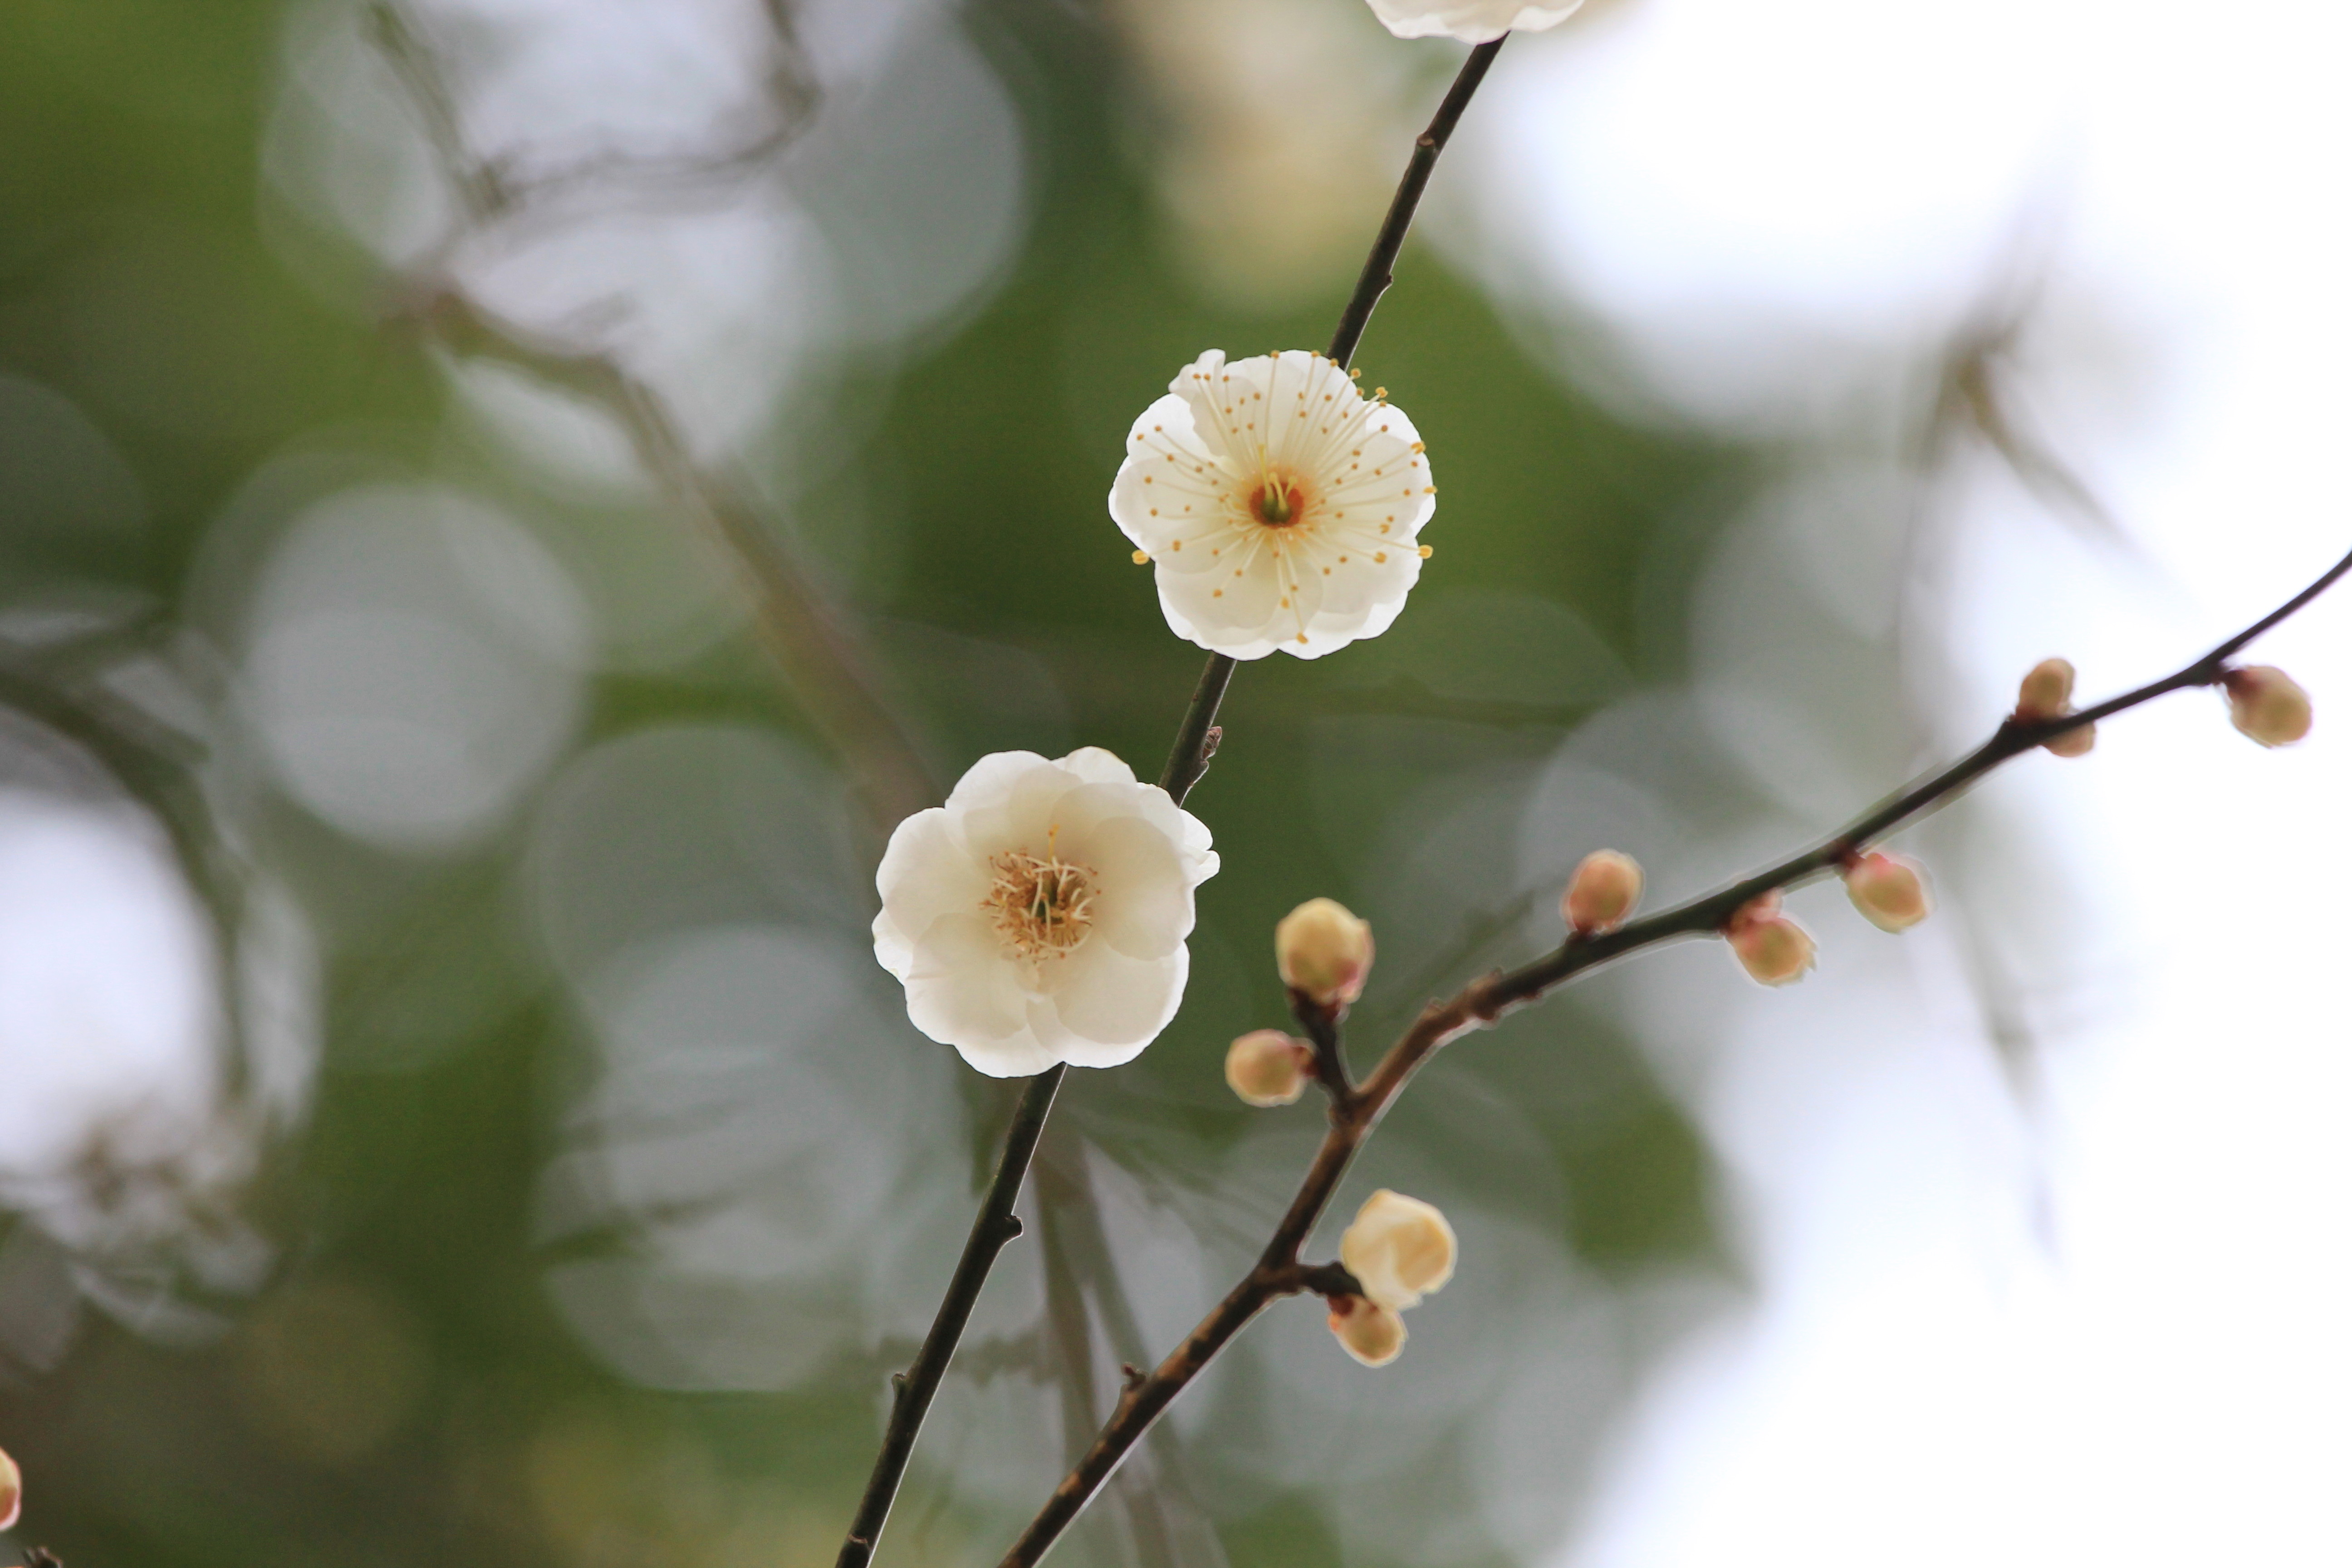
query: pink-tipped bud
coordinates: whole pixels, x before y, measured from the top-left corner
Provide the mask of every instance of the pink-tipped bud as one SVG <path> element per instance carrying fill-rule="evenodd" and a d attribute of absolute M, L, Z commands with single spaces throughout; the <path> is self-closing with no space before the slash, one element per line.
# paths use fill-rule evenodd
<path fill-rule="evenodd" d="M 1583 935 L 1611 931 L 1623 921 L 1638 904 L 1643 887 L 1643 873 L 1633 858 L 1613 850 L 1600 850 L 1587 856 L 1578 866 L 1561 900 L 1562 917 L 1571 930 Z"/>
<path fill-rule="evenodd" d="M 1780 898 L 1776 890 L 1754 899 L 1732 918 L 1724 933 L 1735 955 L 1752 979 L 1768 985 L 1785 985 L 1798 980 L 1815 964 L 1815 944 L 1809 931 L 1780 910 Z"/>
<path fill-rule="evenodd" d="M 1280 921 L 1275 933 L 1278 971 L 1286 985 L 1326 1007 L 1353 1003 L 1361 994 L 1373 957 L 1373 940 L 1370 926 L 1334 900 L 1318 897 L 1300 905 Z"/>
<path fill-rule="evenodd" d="M 23 1494 L 21 1472 L 13 1458 L 4 1451 L 0 1451 L 0 1531 L 12 1529 L 20 1517 Z"/>
<path fill-rule="evenodd" d="M 1847 891 L 1853 905 L 1870 922 L 1889 932 L 1901 931 L 1919 922 L 1931 912 L 1932 902 L 1922 867 L 1915 859 L 1874 851 L 1858 858 L 1844 871 Z"/>
<path fill-rule="evenodd" d="M 2021 681 L 2014 718 L 2021 722 L 2038 722 L 2062 717 L 2074 711 L 2071 699 L 2075 679 L 2074 668 L 2066 659 L 2053 658 L 2037 664 Z M 2073 758 L 2088 753 L 2095 743 L 2095 726 L 2087 724 L 2065 731 L 2043 742 L 2043 749 L 2059 757 Z"/>
<path fill-rule="evenodd" d="M 1278 1030 L 1266 1029 L 1246 1034 L 1232 1041 L 1225 1062 L 1225 1081 L 1243 1100 L 1255 1107 L 1266 1108 L 1291 1104 L 1300 1097 L 1312 1075 L 1312 1047 Z"/>
<path fill-rule="evenodd" d="M 2299 742 L 2308 734 L 2313 723 L 2313 707 L 2308 694 L 2294 680 L 2273 666 L 2235 668 L 2226 673 L 2223 682 L 2234 726 L 2262 745 L 2272 748 Z"/>
<path fill-rule="evenodd" d="M 2016 714 L 2021 721 L 2048 720 L 2072 711 L 2072 694 L 2076 677 L 2074 668 L 2064 658 L 2051 658 L 2036 665 L 2021 680 Z"/>
<path fill-rule="evenodd" d="M 1347 1295 L 1331 1299 L 1328 1325 L 1349 1355 L 1368 1367 L 1384 1366 L 1396 1359 L 1406 1338 L 1406 1329 L 1398 1312 L 1359 1296 Z"/>

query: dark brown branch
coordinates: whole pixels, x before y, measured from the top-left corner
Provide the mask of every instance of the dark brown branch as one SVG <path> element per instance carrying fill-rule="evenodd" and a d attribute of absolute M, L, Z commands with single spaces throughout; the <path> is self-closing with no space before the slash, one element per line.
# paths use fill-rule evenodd
<path fill-rule="evenodd" d="M 1021 1232 L 1013 1208 L 1066 1068 L 1058 1066 L 1028 1080 L 1014 1113 L 998 1166 L 939 1311 L 919 1353 L 906 1373 L 894 1375 L 892 1407 L 879 1456 L 837 1561 L 839 1568 L 862 1568 L 870 1559 L 903 1478 L 924 1419 L 999 1251 Z"/>
<path fill-rule="evenodd" d="M 923 1418 L 994 1256 L 993 1248 L 973 1268 L 960 1267 L 933 1329 L 894 1404 L 883 1447 L 836 1568 L 866 1568 L 903 1476 Z M 1499 41 L 1475 49 L 1420 139 L 1333 339 L 1328 356 L 1346 367 L 1383 291 L 1436 160 L 1500 46 Z M 1237 665 L 1233 657 L 1213 652 L 1188 703 L 1159 784 L 1181 806 L 1206 770 L 1222 737 L 1215 718 Z M 1034 1103 L 1039 1126 L 1066 1069 L 1058 1066 L 1030 1081 L 995 1179 L 963 1257 L 970 1266 L 1000 1188 L 1008 1207 L 1034 1147 L 1034 1132 L 1015 1168 L 1013 1142 Z M 1353 1280 L 1336 1264 L 1311 1270 L 1297 1264 L 1295 1242 L 1286 1257 L 1255 1282 L 1263 1298 L 1232 1326 L 1235 1331 L 1265 1300 L 1305 1289 L 1353 1289 Z M 1335 1120 L 1344 1115 L 1353 1098 L 1339 1047 L 1336 1017 L 1326 1016 L 1318 1043 L 1318 1071 L 1333 1092 Z M 1129 1381 L 1119 1406 L 1124 1411 L 1161 1381 L 1159 1373 Z M 1139 1437 L 1165 1399 L 1135 1429 Z M 1108 1476 L 1107 1468 L 1087 1495 Z"/>
<path fill-rule="evenodd" d="M 1334 1118 L 1344 1115 L 1357 1093 L 1346 1059 L 1340 1027 L 1346 1009 L 1322 1005 L 1297 989 L 1288 992 L 1289 1004 L 1294 1016 L 1314 1048 L 1314 1073 L 1329 1100 Z"/>
<path fill-rule="evenodd" d="M 1432 120 L 1416 141 L 1413 153 L 1329 346 L 1328 356 L 1343 368 L 1349 365 L 1377 304 L 1393 280 L 1393 268 L 1439 156 L 1502 46 L 1502 38 L 1474 47 Z"/>
<path fill-rule="evenodd" d="M 1571 935 L 1558 950 L 1516 970 L 1488 973 L 1445 1000 L 1430 1003 L 1349 1100 L 1335 1102 L 1331 1125 L 1289 1207 L 1254 1268 L 1149 1377 L 1127 1390 L 1087 1453 L 1059 1486 L 1006 1556 L 1000 1568 L 1033 1568 L 1166 1407 L 1256 1314 L 1278 1297 L 1306 1288 L 1298 1254 L 1356 1152 L 1415 1071 L 1444 1045 L 1540 997 L 1586 969 L 1678 937 L 1718 932 L 1732 913 L 1760 894 L 1817 879 L 1892 831 L 1949 801 L 1994 767 L 2061 734 L 2182 689 L 2220 683 L 2233 655 L 2352 571 L 2349 554 L 2279 608 L 2170 675 L 2069 716 L 2033 722 L 2005 720 L 1986 742 L 1957 763 L 1907 787 L 1813 847 L 1712 893 L 1597 936 Z"/>

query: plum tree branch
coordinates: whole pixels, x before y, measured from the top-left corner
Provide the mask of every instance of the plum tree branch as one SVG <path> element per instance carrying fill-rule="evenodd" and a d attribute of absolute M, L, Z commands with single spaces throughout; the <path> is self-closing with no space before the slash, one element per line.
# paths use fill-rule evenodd
<path fill-rule="evenodd" d="M 1002 1561 L 1001 1568 L 1034 1568 L 1181 1391 L 1268 1304 L 1302 1288 L 1299 1252 L 1358 1151 L 1417 1069 L 1446 1044 L 1541 997 L 1587 970 L 1675 939 L 1719 932 L 1736 911 L 1763 893 L 1786 889 L 1832 872 L 1871 843 L 1948 803 L 2001 763 L 2067 732 L 2182 689 L 2221 683 L 2234 655 L 2352 571 L 2351 552 L 2283 605 L 2170 674 L 2071 715 L 2032 721 L 2005 719 L 1985 742 L 1952 764 L 1918 780 L 1807 849 L 1716 890 L 1604 933 L 1570 935 L 1559 948 L 1515 970 L 1490 973 L 1423 1010 L 1359 1087 L 1332 1096 L 1331 1124 L 1290 1205 L 1255 1265 L 1156 1370 L 1126 1388 L 1097 1438 Z"/>
<path fill-rule="evenodd" d="M 1030 1079 L 1017 1105 L 1003 1152 L 931 1329 L 909 1370 L 894 1380 L 895 1394 L 880 1452 L 837 1560 L 835 1568 L 867 1568 L 904 1477 L 919 1432 L 999 1249 L 1018 1229 L 1011 1213 L 1066 1068 L 1058 1066 Z M 1427 128 L 1422 133 L 1332 340 L 1328 357 L 1346 367 L 1391 276 L 1415 212 L 1440 154 L 1501 45 L 1500 40 L 1474 48 Z M 1213 652 L 1187 705 L 1159 783 L 1179 806 L 1204 774 L 1223 736 L 1215 719 L 1237 664 L 1230 656 Z M 1326 1035 L 1318 1035 L 1318 1060 L 1338 1108 L 1351 1097 L 1332 1018 L 1326 1020 Z M 1297 1265 L 1294 1247 L 1289 1262 L 1262 1283 L 1276 1294 L 1317 1288 L 1309 1275 L 1328 1284 L 1330 1279 Z M 1128 1399 L 1141 1384 L 1130 1383 Z"/>

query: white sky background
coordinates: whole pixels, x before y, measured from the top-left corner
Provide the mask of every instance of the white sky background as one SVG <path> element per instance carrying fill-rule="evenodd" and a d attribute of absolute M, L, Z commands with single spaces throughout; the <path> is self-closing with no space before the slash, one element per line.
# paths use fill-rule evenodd
<path fill-rule="evenodd" d="M 1825 971 L 1806 988 L 1747 999 L 1692 1058 L 1669 1062 L 1730 1169 L 1729 1210 L 1759 1285 L 1756 1309 L 1689 1346 L 1643 1400 L 1609 1462 L 1572 1568 L 1779 1563 L 2339 1563 L 2351 1558 L 2352 1251 L 2352 1045 L 2340 990 L 2352 774 L 2352 598 L 2335 597 L 2257 646 L 2315 692 L 2319 729 L 2303 747 L 2266 755 L 2227 727 L 2217 699 L 2189 692 L 2108 724 L 2086 762 L 2026 759 L 1979 797 L 2017 844 L 2055 857 L 2070 903 L 2027 909 L 2031 879 L 1994 873 L 1971 884 L 1969 914 L 1994 931 L 2067 922 L 2026 1009 L 2041 1050 L 2020 1085 L 2005 1084 L 1963 986 L 1949 919 L 1834 971 L 1871 937 L 1832 904 L 1801 905 L 1825 939 Z M 1958 543 L 1934 580 L 1960 687 L 1906 668 L 1947 752 L 1982 735 L 2034 658 L 2068 654 L 2093 699 L 2168 670 L 2290 594 L 2352 544 L 2340 476 L 2352 344 L 2345 172 L 2352 154 L 2352 17 L 2308 3 L 2204 6 L 2039 0 L 1955 9 L 1902 0 L 1638 0 L 1507 49 L 1453 164 L 1505 293 L 1595 313 L 1628 352 L 1627 384 L 1670 416 L 1794 434 L 1953 327 L 2019 247 L 2049 261 L 2017 388 L 2046 433 L 2125 522 L 2136 557 L 2074 542 L 2013 484 L 1979 475 L 1959 494 Z M 1664 963 L 1634 1003 L 1656 1035 L 1674 1035 L 1674 976 Z"/>

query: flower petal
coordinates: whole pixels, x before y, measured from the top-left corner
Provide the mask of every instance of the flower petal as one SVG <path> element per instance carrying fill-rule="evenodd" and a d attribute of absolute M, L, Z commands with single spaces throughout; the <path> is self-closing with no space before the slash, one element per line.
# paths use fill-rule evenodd
<path fill-rule="evenodd" d="M 885 968 L 903 981 L 908 976 L 914 946 L 935 920 L 950 913 L 969 913 L 981 908 L 991 885 L 984 868 L 971 854 L 949 809 L 934 807 L 908 817 L 892 835 L 875 879 L 883 907 L 874 924 L 877 954 Z"/>
<path fill-rule="evenodd" d="M 1123 955 L 1105 943 L 1089 942 L 1061 963 L 1056 991 L 1032 1005 L 1033 1027 L 1074 1066 L 1112 1067 L 1132 1059 L 1165 1028 L 1178 1011 L 1189 970 L 1189 953 L 1181 944 L 1164 959 L 1140 960 Z M 1057 1025 L 1059 1037 L 1045 1033 Z M 1040 1012 L 1050 1016 L 1046 1022 L 1036 1019 Z"/>
<path fill-rule="evenodd" d="M 917 1028 L 934 1040 L 955 1047 L 973 1067 L 992 1076 L 1018 1076 L 1042 1070 L 1053 1061 L 1028 1029 L 1028 1001 L 1021 986 L 1019 970 L 985 917 L 974 913 L 940 917 L 916 942 L 907 983 L 908 1014 Z"/>
<path fill-rule="evenodd" d="M 1129 958 L 1158 961 L 1178 948 L 1194 926 L 1192 887 L 1185 877 L 1179 848 L 1160 828 L 1139 816 L 1124 816 L 1098 823 L 1087 835 L 1086 858 L 1099 875 L 1099 891 L 1092 910 L 1092 936 Z"/>
<path fill-rule="evenodd" d="M 1009 797 L 1017 783 L 1040 766 L 1050 765 L 1041 755 L 1024 750 L 989 753 L 974 762 L 953 788 L 944 806 L 951 814 L 960 815 L 985 805 L 1000 804 Z"/>

